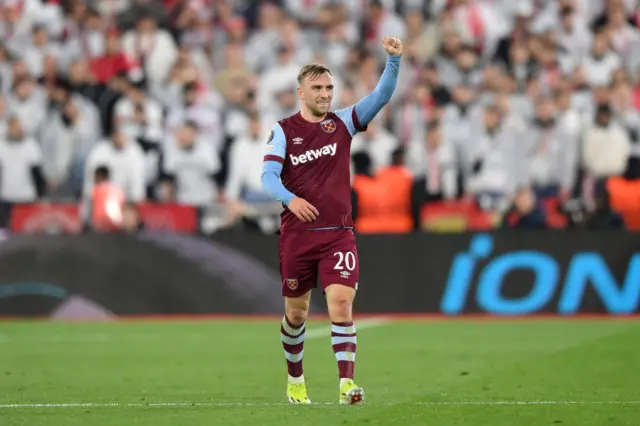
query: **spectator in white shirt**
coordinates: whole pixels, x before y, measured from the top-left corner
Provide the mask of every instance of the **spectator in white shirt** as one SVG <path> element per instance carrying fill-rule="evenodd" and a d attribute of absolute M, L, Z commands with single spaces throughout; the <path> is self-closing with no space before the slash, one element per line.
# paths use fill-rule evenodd
<path fill-rule="evenodd" d="M 470 152 L 470 168 L 467 172 L 467 181 L 465 187 L 466 192 L 474 195 L 481 207 L 490 210 L 500 210 L 509 200 L 518 183 L 520 161 L 517 134 L 512 134 L 510 129 L 504 128 L 504 121 L 499 109 L 493 105 L 489 105 L 484 110 L 482 131 L 474 135 L 473 142 L 468 148 Z"/>
<path fill-rule="evenodd" d="M 158 177 L 159 152 L 161 147 L 163 118 L 162 108 L 156 100 L 148 96 L 144 90 L 146 86 L 146 82 L 141 76 L 134 73 L 125 92 L 126 96 L 120 99 L 115 106 L 115 114 L 116 126 L 124 131 L 128 138 L 138 143 L 145 155 L 145 182 L 149 187 Z"/>
<path fill-rule="evenodd" d="M 426 137 L 422 140 L 411 141 L 408 148 L 406 164 L 416 177 L 416 181 L 425 187 L 426 201 L 452 200 L 458 196 L 458 170 L 456 162 L 456 155 L 454 147 L 444 143 L 440 122 L 430 121 L 427 127 Z"/>
<path fill-rule="evenodd" d="M 577 146 L 574 140 L 559 127 L 554 99 L 544 97 L 538 100 L 535 117 L 525 134 L 521 135 L 518 145 L 521 152 L 522 164 L 519 168 L 521 179 L 527 186 L 532 186 L 538 198 L 543 199 L 560 195 L 562 199 L 566 200 L 574 184 L 577 158 Z"/>
<path fill-rule="evenodd" d="M 260 118 L 256 115 L 251 117 L 249 134 L 237 138 L 231 149 L 229 159 L 229 175 L 226 187 L 226 196 L 229 201 L 234 202 L 242 201 L 247 203 L 258 202 L 272 201 L 272 197 L 263 191 L 261 181 L 262 162 L 264 157 L 267 137 Z"/>
<path fill-rule="evenodd" d="M 3 0 L 1 5 L 4 9 L 0 17 L 0 39 L 4 41 L 14 41 L 23 38 L 27 38 L 35 22 L 41 19 L 41 14 L 43 7 L 42 1 L 38 0 Z"/>
<path fill-rule="evenodd" d="M 297 77 L 300 70 L 301 66 L 295 59 L 295 53 L 293 49 L 286 45 L 279 45 L 277 52 L 278 63 L 274 66 L 270 68 L 261 76 L 259 84 L 259 96 L 258 100 L 261 110 L 268 111 L 275 98 L 276 93 L 289 87 L 291 83 L 297 81 Z"/>
<path fill-rule="evenodd" d="M 135 141 L 130 140 L 123 131 L 115 131 L 110 140 L 105 140 L 99 143 L 92 149 L 85 166 L 84 193 L 85 197 L 89 197 L 93 189 L 94 173 L 97 167 L 106 166 L 109 170 L 111 182 L 121 188 L 129 201 L 136 202 L 144 201 L 145 197 L 144 163 L 144 155 L 142 150 Z"/>
<path fill-rule="evenodd" d="M 205 139 L 198 137 L 197 123 L 185 122 L 165 144 L 165 149 L 163 157 L 162 178 L 162 199 L 167 200 L 174 200 L 179 203 L 203 208 L 212 205 L 219 197 L 218 190 L 215 179 L 220 167 L 220 162 L 212 145 Z"/>
<path fill-rule="evenodd" d="M 391 155 L 398 146 L 399 142 L 398 138 L 383 127 L 379 118 L 370 122 L 367 131 L 356 135 L 353 139 L 351 147 L 352 152 L 364 152 L 368 154 L 372 162 L 372 171 L 375 176 L 376 171 L 382 167 L 390 165 L 391 159 Z"/>
<path fill-rule="evenodd" d="M 46 56 L 52 56 L 56 57 L 60 54 L 59 44 L 49 41 L 49 35 L 46 28 L 42 24 L 33 26 L 32 35 L 30 42 L 18 43 L 12 43 L 10 46 L 16 55 L 22 58 L 32 76 L 38 78 L 43 74 L 44 66 L 44 60 Z"/>
<path fill-rule="evenodd" d="M 16 116 L 8 119 L 8 129 L 6 137 L 0 140 L 0 201 L 11 203 L 24 203 L 33 202 L 44 195 L 45 183 L 42 171 L 42 154 L 38 142 L 31 137 L 24 134 L 20 120 Z"/>
<path fill-rule="evenodd" d="M 255 72 L 262 72 L 269 68 L 273 65 L 275 55 L 278 41 L 278 33 L 277 29 L 283 12 L 275 4 L 268 2 L 263 2 L 258 7 L 258 27 L 249 38 L 246 44 L 245 51 L 245 55 L 248 68 Z"/>
<path fill-rule="evenodd" d="M 0 140 L 5 139 L 8 129 L 8 108 L 6 99 L 0 92 Z"/>
<path fill-rule="evenodd" d="M 621 56 L 626 57 L 638 49 L 638 43 L 640 43 L 640 34 L 636 28 L 629 24 L 624 9 L 619 9 L 610 11 L 608 18 L 608 29 L 610 33 L 612 49 Z"/>
<path fill-rule="evenodd" d="M 14 80 L 14 90 L 13 95 L 8 102 L 10 114 L 17 116 L 22 124 L 22 130 L 26 136 L 37 137 L 43 126 L 46 115 L 46 94 L 43 89 L 37 86 L 35 81 L 30 77 L 26 77 L 20 80 Z"/>
<path fill-rule="evenodd" d="M 385 35 L 396 37 L 404 39 L 406 31 L 404 20 L 391 10 L 385 8 L 382 0 L 371 0 L 368 13 L 363 17 L 363 22 L 371 33 L 375 35 L 367 41 L 374 50 L 378 58 L 384 58 L 385 52 L 378 40 Z"/>
<path fill-rule="evenodd" d="M 149 80 L 149 86 L 153 88 L 164 84 L 178 55 L 178 51 L 175 42 L 169 32 L 159 28 L 155 19 L 149 15 L 143 15 L 139 17 L 135 30 L 131 30 L 124 34 L 122 41 L 124 51 L 141 64 Z"/>
<path fill-rule="evenodd" d="M 82 192 L 82 181 L 84 174 L 84 164 L 92 148 L 99 140 L 101 135 L 99 123 L 91 108 L 96 108 L 91 104 L 87 105 L 87 101 L 80 95 L 71 95 L 65 86 L 53 90 L 53 107 L 50 111 L 49 115 L 40 137 L 40 141 L 44 155 L 44 170 L 50 195 L 69 197 L 78 197 Z"/>
<path fill-rule="evenodd" d="M 611 101 L 614 114 L 618 122 L 627 130 L 632 146 L 632 156 L 636 158 L 634 161 L 640 160 L 640 111 L 633 105 L 633 89 L 628 81 L 624 80 L 617 83 L 614 87 L 612 91 Z"/>
<path fill-rule="evenodd" d="M 66 68 L 76 59 L 82 58 L 89 60 L 103 56 L 105 54 L 106 44 L 105 35 L 107 27 L 107 21 L 95 10 L 89 8 L 85 14 L 81 28 L 65 41 L 60 59 L 62 68 Z"/>
<path fill-rule="evenodd" d="M 580 62 L 588 54 L 592 44 L 592 34 L 586 24 L 586 22 L 578 17 L 574 8 L 570 6 L 565 6 L 560 9 L 560 21 L 558 27 L 557 36 L 559 45 L 563 47 L 571 56 L 576 62 Z"/>
<path fill-rule="evenodd" d="M 222 149 L 223 145 L 223 135 L 221 111 L 222 105 L 222 100 L 219 94 L 215 91 L 201 88 L 195 83 L 187 83 L 183 89 L 183 96 L 180 103 L 171 105 L 169 111 L 166 121 L 166 133 L 171 134 L 178 130 L 186 120 L 193 122 L 197 125 L 200 137 L 207 140 L 214 148 L 218 153 Z"/>
<path fill-rule="evenodd" d="M 602 104 L 597 106 L 594 124 L 585 129 L 582 144 L 582 159 L 588 181 L 593 181 L 609 177 L 622 175 L 626 170 L 631 149 L 631 144 L 628 133 L 622 126 L 612 119 L 612 108 L 607 104 Z"/>
<path fill-rule="evenodd" d="M 591 85 L 610 85 L 614 72 L 622 66 L 622 62 L 618 54 L 609 49 L 609 43 L 607 34 L 604 30 L 596 35 L 594 39 L 591 53 L 584 59 L 583 64 L 587 82 Z"/>
<path fill-rule="evenodd" d="M 425 128 L 425 123 L 429 116 L 429 102 L 432 95 L 426 85 L 421 84 L 414 87 L 406 99 L 397 109 L 395 113 L 394 128 L 395 134 L 399 136 L 402 143 L 407 143 L 414 140 L 423 140 Z"/>

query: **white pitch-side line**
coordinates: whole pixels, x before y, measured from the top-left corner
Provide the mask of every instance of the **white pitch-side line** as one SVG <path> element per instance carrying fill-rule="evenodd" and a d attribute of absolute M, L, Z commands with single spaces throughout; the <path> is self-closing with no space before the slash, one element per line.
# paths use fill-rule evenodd
<path fill-rule="evenodd" d="M 115 403 L 55 403 L 11 404 L 0 404 L 0 409 L 52 408 L 123 408 L 168 407 L 256 407 L 283 406 L 291 404 L 284 402 L 171 402 L 147 403 Z M 639 405 L 640 401 L 424 401 L 404 402 L 399 401 L 395 402 L 366 403 L 367 405 L 380 406 L 522 406 L 565 405 Z M 333 406 L 339 404 L 333 403 L 311 403 L 315 406 Z"/>
<path fill-rule="evenodd" d="M 364 319 L 360 321 L 355 321 L 356 332 L 364 329 L 378 327 L 387 324 L 391 322 L 391 320 L 387 318 L 382 317 L 378 318 Z M 319 328 L 315 328 L 306 331 L 306 335 L 305 339 L 315 339 L 320 338 L 327 337 L 331 335 L 331 327 L 329 326 L 327 327 Z"/>
<path fill-rule="evenodd" d="M 70 335 L 58 334 L 60 335 L 53 334 L 38 336 L 30 336 L 26 338 L 14 338 L 5 334 L 0 334 L 0 344 L 17 342 L 24 343 L 95 343 L 124 340 L 132 340 L 136 341 L 149 340 L 154 340 L 165 337 L 165 335 L 151 334 L 133 334 L 113 335 L 105 333 L 95 333 L 91 334 Z M 391 322 L 389 318 L 380 317 L 376 318 L 365 319 L 355 322 L 356 327 L 356 331 L 364 329 L 377 327 Z M 315 339 L 331 336 L 331 326 L 314 328 L 306 331 L 306 339 Z M 187 333 L 180 336 L 183 339 L 188 339 L 195 340 L 204 339 L 210 337 L 205 333 Z"/>

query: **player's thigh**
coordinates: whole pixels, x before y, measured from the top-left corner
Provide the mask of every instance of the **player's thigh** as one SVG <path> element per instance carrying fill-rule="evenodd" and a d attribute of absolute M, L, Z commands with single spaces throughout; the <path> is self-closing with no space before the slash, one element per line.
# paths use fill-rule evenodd
<path fill-rule="evenodd" d="M 312 288 L 316 287 L 318 277 L 317 270 L 318 260 L 308 254 L 305 245 L 304 237 L 296 234 L 281 237 L 279 246 L 280 270 L 282 282 L 282 295 L 288 298 L 292 298 L 296 299 L 307 295 Z"/>
<path fill-rule="evenodd" d="M 337 238 L 328 245 L 328 249 L 320 261 L 319 270 L 320 280 L 325 291 L 330 286 L 336 285 L 349 287 L 355 290 L 358 288 L 359 272 L 359 260 L 355 236 L 352 230 L 346 229 L 339 234 Z"/>

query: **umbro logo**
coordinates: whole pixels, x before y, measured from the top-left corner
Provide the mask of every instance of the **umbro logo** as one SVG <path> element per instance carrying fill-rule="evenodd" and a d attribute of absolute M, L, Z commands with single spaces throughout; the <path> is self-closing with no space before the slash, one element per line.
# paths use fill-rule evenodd
<path fill-rule="evenodd" d="M 297 137 L 293 139 L 293 143 L 296 144 L 301 144 L 303 142 L 303 138 Z"/>

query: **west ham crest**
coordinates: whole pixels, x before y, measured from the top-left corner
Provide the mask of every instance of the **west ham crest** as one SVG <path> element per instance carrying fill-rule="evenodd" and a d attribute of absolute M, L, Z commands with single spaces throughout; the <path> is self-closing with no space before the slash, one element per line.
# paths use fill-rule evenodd
<path fill-rule="evenodd" d="M 290 290 L 294 290 L 298 288 L 298 280 L 296 279 L 287 279 L 286 282 L 287 285 Z"/>
<path fill-rule="evenodd" d="M 328 119 L 320 123 L 321 126 L 323 130 L 327 133 L 331 133 L 335 132 L 336 128 L 336 125 L 333 119 Z"/>

